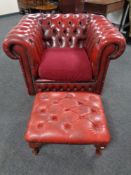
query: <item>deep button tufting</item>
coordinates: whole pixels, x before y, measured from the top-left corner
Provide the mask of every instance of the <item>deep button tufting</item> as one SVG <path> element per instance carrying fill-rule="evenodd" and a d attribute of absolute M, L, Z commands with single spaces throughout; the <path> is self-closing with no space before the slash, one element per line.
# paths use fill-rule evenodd
<path fill-rule="evenodd" d="M 78 100 L 78 105 L 83 105 L 83 102 L 79 101 Z"/>
<path fill-rule="evenodd" d="M 54 104 L 58 104 L 58 100 L 54 100 L 53 103 Z"/>
<path fill-rule="evenodd" d="M 80 20 L 79 25 L 82 26 L 82 22 Z"/>
<path fill-rule="evenodd" d="M 66 108 L 67 109 L 63 110 L 67 112 L 71 110 L 70 108 Z"/>
<path fill-rule="evenodd" d="M 47 21 L 47 23 L 50 27 L 51 24 L 51 21 Z"/>
<path fill-rule="evenodd" d="M 33 43 L 33 40 L 29 38 L 28 41 L 31 43 Z"/>
<path fill-rule="evenodd" d="M 57 115 L 52 115 L 51 119 L 54 121 L 57 121 L 58 119 Z"/>
<path fill-rule="evenodd" d="M 53 18 L 57 18 L 58 14 L 53 14 Z"/>
<path fill-rule="evenodd" d="M 87 31 L 86 29 L 83 29 L 83 35 L 86 35 Z"/>
<path fill-rule="evenodd" d="M 44 124 L 44 122 L 39 122 L 37 125 L 38 130 L 39 129 L 43 128 Z"/>
<path fill-rule="evenodd" d="M 105 116 L 103 109 L 101 100 L 99 95 L 95 95 L 90 93 L 82 92 L 45 92 L 37 94 L 35 99 L 33 108 L 25 137 L 26 140 L 32 142 L 40 142 L 45 143 L 43 142 L 54 143 L 77 143 L 81 144 L 86 143 L 90 144 L 99 143 L 108 143 L 110 140 L 110 136 L 106 121 Z M 94 106 L 95 100 L 97 100 L 98 107 Z M 46 100 L 48 97 L 48 101 Z M 35 128 L 32 126 L 36 126 Z"/>
<path fill-rule="evenodd" d="M 71 124 L 67 123 L 64 124 L 64 129 L 68 130 L 71 129 Z"/>
<path fill-rule="evenodd" d="M 52 91 L 56 91 L 58 89 L 56 88 L 52 88 Z"/>
<path fill-rule="evenodd" d="M 84 91 L 86 89 L 83 87 L 79 90 Z"/>
<path fill-rule="evenodd" d="M 79 17 L 79 14 L 75 14 L 74 17 L 77 18 Z"/>
<path fill-rule="evenodd" d="M 44 113 L 46 110 L 46 108 L 41 108 L 40 111 L 42 113 Z"/>
<path fill-rule="evenodd" d="M 59 15 L 59 14 L 55 16 L 53 14 L 51 15 L 45 15 L 47 16 L 43 18 L 42 25 L 43 30 L 44 38 L 46 42 L 46 47 L 58 47 L 63 48 L 69 47 L 73 48 L 77 47 L 81 48 L 85 45 L 84 44 L 86 37 L 86 33 L 85 29 L 87 28 L 87 23 L 88 15 L 70 15 L 72 14 L 61 15 L 63 14 Z M 55 31 L 54 33 L 53 28 L 56 29 L 56 28 L 59 29 L 56 33 Z M 58 42 L 59 38 L 63 38 L 62 41 Z M 71 40 L 67 39 L 69 38 L 71 38 Z M 51 42 L 52 40 L 53 42 L 53 43 Z M 52 33 L 54 34 L 51 34 Z M 68 35 L 68 38 L 67 37 Z"/>
<path fill-rule="evenodd" d="M 68 87 L 67 90 L 68 91 L 72 90 Z"/>
<path fill-rule="evenodd" d="M 59 18 L 59 14 L 51 14 L 53 15 L 53 19 L 55 19 Z M 51 15 L 50 13 L 49 16 Z"/>
<path fill-rule="evenodd" d="M 62 38 L 59 38 L 59 44 L 62 45 L 63 41 L 62 43 Z"/>
<path fill-rule="evenodd" d="M 73 98 L 74 96 L 74 94 L 68 93 L 65 95 L 65 98 Z"/>
<path fill-rule="evenodd" d="M 93 95 L 89 96 L 89 97 L 92 102 L 96 102 L 100 99 L 97 97 L 96 96 L 96 95 Z"/>
<path fill-rule="evenodd" d="M 60 88 L 60 91 L 63 91 L 63 88 Z"/>
<path fill-rule="evenodd" d="M 63 32 L 65 35 L 69 32 L 65 29 L 64 28 Z"/>
<path fill-rule="evenodd" d="M 99 103 L 94 101 L 92 103 L 92 108 L 100 108 L 99 107 Z M 96 110 L 97 110 L 98 109 L 96 109 Z"/>
<path fill-rule="evenodd" d="M 79 119 L 87 119 L 87 116 L 85 115 L 81 115 L 80 114 Z"/>
<path fill-rule="evenodd" d="M 57 35 L 58 31 L 55 29 L 53 29 L 53 34 L 56 35 Z"/>
<path fill-rule="evenodd" d="M 68 42 L 69 40 L 70 45 L 72 41 L 72 37 L 69 37 Z"/>
<path fill-rule="evenodd" d="M 54 92 L 56 93 L 52 93 L 51 96 L 57 98 L 55 99 L 56 101 L 59 96 L 60 98 L 60 93 L 58 92 Z"/>
<path fill-rule="evenodd" d="M 73 32 L 75 35 L 79 33 L 80 32 L 76 29 L 75 28 Z"/>
<path fill-rule="evenodd" d="M 39 105 L 37 108 L 40 113 L 42 113 L 46 112 L 46 106 L 42 105 L 42 106 L 39 107 Z"/>
<path fill-rule="evenodd" d="M 50 88 L 48 87 L 47 86 L 46 91 L 50 91 Z"/>
<path fill-rule="evenodd" d="M 48 100 L 48 95 L 46 94 L 42 94 L 44 95 L 39 98 L 42 100 Z"/>
<path fill-rule="evenodd" d="M 76 91 L 77 91 L 77 87 L 74 87 L 73 90 Z"/>
<path fill-rule="evenodd" d="M 69 20 L 69 25 L 72 26 L 72 22 L 70 21 Z"/>
<path fill-rule="evenodd" d="M 95 126 L 93 126 L 95 130 L 97 130 L 101 128 L 101 127 L 98 126 L 102 126 L 100 124 L 96 123 L 92 124 Z"/>
<path fill-rule="evenodd" d="M 94 108 L 91 108 L 91 112 L 94 113 L 98 112 L 98 109 Z"/>
<path fill-rule="evenodd" d="M 58 24 L 61 25 L 61 21 L 59 21 Z"/>

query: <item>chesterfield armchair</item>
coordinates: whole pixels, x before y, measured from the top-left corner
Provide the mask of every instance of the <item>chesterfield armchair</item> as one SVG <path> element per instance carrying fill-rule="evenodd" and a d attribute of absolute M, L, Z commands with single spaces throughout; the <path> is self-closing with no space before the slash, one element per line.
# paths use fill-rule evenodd
<path fill-rule="evenodd" d="M 38 92 L 43 91 L 83 91 L 94 92 L 100 94 L 102 91 L 107 71 L 110 61 L 115 59 L 119 57 L 123 52 L 125 48 L 126 43 L 124 38 L 117 28 L 112 25 L 105 17 L 91 14 L 30 14 L 23 17 L 20 21 L 7 35 L 3 43 L 3 48 L 6 54 L 12 59 L 19 60 L 29 95 L 34 95 Z"/>

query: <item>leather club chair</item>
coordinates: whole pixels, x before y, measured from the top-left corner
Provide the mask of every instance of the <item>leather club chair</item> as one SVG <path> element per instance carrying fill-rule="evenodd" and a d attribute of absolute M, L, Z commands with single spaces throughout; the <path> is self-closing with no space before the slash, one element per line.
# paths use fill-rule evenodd
<path fill-rule="evenodd" d="M 20 21 L 7 35 L 3 43 L 3 47 L 5 52 L 10 58 L 19 60 L 29 94 L 33 95 L 41 91 L 83 91 L 94 92 L 100 94 L 102 91 L 103 86 L 110 61 L 115 59 L 119 57 L 123 52 L 125 48 L 126 43 L 124 38 L 117 28 L 112 25 L 105 17 L 91 14 L 30 14 L 23 17 Z"/>

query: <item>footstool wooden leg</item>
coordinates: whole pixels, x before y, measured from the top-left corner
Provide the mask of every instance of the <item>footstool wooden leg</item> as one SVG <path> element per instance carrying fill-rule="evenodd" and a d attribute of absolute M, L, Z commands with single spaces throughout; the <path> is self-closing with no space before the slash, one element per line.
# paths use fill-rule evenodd
<path fill-rule="evenodd" d="M 34 155 L 38 155 L 39 152 L 42 145 L 41 143 L 29 143 L 29 147 L 32 148 L 32 152 Z"/>
<path fill-rule="evenodd" d="M 102 154 L 102 150 L 104 150 L 106 146 L 104 145 L 95 145 L 96 149 L 96 153 L 97 155 L 101 155 Z"/>
<path fill-rule="evenodd" d="M 38 154 L 40 150 L 40 148 L 34 148 L 33 147 L 32 152 L 34 155 L 38 155 Z"/>

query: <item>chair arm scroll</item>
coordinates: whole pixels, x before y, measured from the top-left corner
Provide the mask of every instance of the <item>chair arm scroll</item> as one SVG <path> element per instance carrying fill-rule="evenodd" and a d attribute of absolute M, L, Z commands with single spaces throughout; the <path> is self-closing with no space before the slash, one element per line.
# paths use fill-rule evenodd
<path fill-rule="evenodd" d="M 7 35 L 4 41 L 3 42 L 3 48 L 5 52 L 7 55 L 8 56 L 13 59 L 19 59 L 19 61 L 21 65 L 22 71 L 24 75 L 25 81 L 28 89 L 28 93 L 31 95 L 34 94 L 33 79 L 38 76 L 37 75 L 38 71 L 37 70 L 39 66 L 40 60 L 43 53 L 44 47 L 42 35 L 42 29 L 40 21 L 42 17 L 41 14 L 30 14 L 25 16 L 20 20 L 20 21 Z"/>
<path fill-rule="evenodd" d="M 22 47 L 26 52 L 29 58 L 36 62 L 39 62 L 40 60 L 41 55 L 43 51 L 42 31 L 41 25 L 40 23 L 41 15 L 42 14 L 39 14 L 35 15 L 31 14 L 23 17 L 20 21 L 7 35 L 4 41 L 3 42 L 3 48 L 5 52 L 10 58 L 15 59 L 19 59 L 19 57 L 21 53 L 18 52 L 20 51 L 16 49 L 18 45 Z"/>
<path fill-rule="evenodd" d="M 90 59 L 93 66 L 93 71 L 95 76 L 97 76 L 99 72 L 98 71 L 100 70 L 100 66 L 102 62 L 104 63 L 106 62 L 102 60 L 105 59 L 107 60 L 105 61 L 110 61 L 110 60 L 118 58 L 124 52 L 126 44 L 125 38 L 123 36 L 114 25 L 110 22 L 103 16 L 96 15 L 90 14 L 89 17 L 89 22 L 87 28 L 87 34 L 86 49 L 88 53 Z"/>

